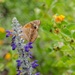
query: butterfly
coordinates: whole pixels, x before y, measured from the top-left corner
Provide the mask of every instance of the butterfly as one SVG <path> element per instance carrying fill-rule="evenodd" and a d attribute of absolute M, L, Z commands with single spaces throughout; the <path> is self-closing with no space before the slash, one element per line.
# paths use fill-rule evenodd
<path fill-rule="evenodd" d="M 22 27 L 22 33 L 23 37 L 22 35 L 23 39 L 24 39 L 28 41 L 29 42 L 34 42 L 38 35 L 38 31 L 40 24 L 40 20 L 36 20 L 32 21 L 26 24 Z"/>
<path fill-rule="evenodd" d="M 32 21 L 24 25 L 21 30 L 22 30 L 22 31 L 21 35 L 22 34 L 21 38 L 23 38 L 23 39 L 28 41 L 29 42 L 34 42 L 38 35 L 38 31 L 40 24 L 40 20 L 36 20 Z M 10 31 L 6 31 L 12 33 L 14 31 L 12 30 L 8 30 Z M 14 35 L 10 34 L 11 37 Z M 9 34 L 9 33 L 8 32 L 8 34 Z M 16 34 L 16 36 L 17 36 L 17 35 Z"/>

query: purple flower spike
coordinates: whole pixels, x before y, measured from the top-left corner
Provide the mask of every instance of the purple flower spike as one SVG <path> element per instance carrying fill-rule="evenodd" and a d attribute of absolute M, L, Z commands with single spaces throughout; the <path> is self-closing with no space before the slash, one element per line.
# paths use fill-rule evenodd
<path fill-rule="evenodd" d="M 39 66 L 36 62 L 38 61 L 33 61 L 35 62 L 32 62 L 31 66 L 32 64 L 32 68 L 37 68 L 35 67 Z"/>
<path fill-rule="evenodd" d="M 23 36 L 22 30 L 23 30 L 22 26 L 21 27 L 17 19 L 14 17 L 12 21 L 12 26 L 13 28 L 12 28 L 13 31 L 10 31 L 10 30 L 6 30 L 6 37 L 10 37 L 11 36 L 11 47 L 12 47 L 12 50 L 15 50 L 16 49 L 18 50 L 18 60 L 16 60 L 16 68 L 17 68 L 17 72 L 16 75 L 40 75 L 40 73 L 37 72 L 37 73 L 36 72 L 34 73 L 34 69 L 36 69 L 37 66 L 38 66 L 37 60 L 34 61 L 31 61 L 32 58 L 33 58 L 32 52 L 30 51 L 32 47 L 33 48 L 33 42 L 29 42 L 25 44 L 25 42 L 24 39 L 22 37 Z M 25 44 L 25 45 L 24 45 Z"/>
<path fill-rule="evenodd" d="M 34 75 L 40 75 L 40 73 L 38 72 Z"/>

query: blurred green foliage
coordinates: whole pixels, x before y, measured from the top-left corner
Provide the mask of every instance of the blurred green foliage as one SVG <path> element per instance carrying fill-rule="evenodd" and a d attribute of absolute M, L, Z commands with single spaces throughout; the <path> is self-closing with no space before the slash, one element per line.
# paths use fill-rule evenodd
<path fill-rule="evenodd" d="M 0 27 L 4 27 L 6 29 L 11 30 L 12 19 L 14 16 L 17 17 L 17 18 L 21 25 L 23 25 L 33 20 L 38 19 L 42 22 L 41 23 L 39 30 L 39 36 L 34 43 L 34 47 L 32 51 L 33 53 L 34 59 L 37 59 L 39 62 L 39 67 L 37 69 L 41 74 L 42 75 L 75 75 L 75 0 L 0 0 Z M 3 71 L 5 68 L 9 70 L 9 75 L 16 75 L 16 61 L 15 63 L 16 57 L 13 56 L 15 55 L 17 51 L 12 51 L 10 45 L 10 39 L 5 38 L 5 32 L 4 34 L 0 33 L 0 40 L 3 40 L 4 42 L 4 44 L 2 45 L 0 45 L 0 71 Z M 65 20 L 59 23 L 56 23 L 54 19 L 53 20 L 53 15 L 56 15 L 54 14 L 60 15 L 62 15 L 61 14 L 65 16 Z M 12 56 L 10 59 L 11 60 L 6 60 L 5 61 L 4 56 L 8 51 Z"/>

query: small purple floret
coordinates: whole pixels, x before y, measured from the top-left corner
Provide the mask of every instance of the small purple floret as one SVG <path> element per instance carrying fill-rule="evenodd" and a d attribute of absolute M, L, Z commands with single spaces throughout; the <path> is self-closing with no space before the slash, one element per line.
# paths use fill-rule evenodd
<path fill-rule="evenodd" d="M 34 47 L 31 45 L 29 45 L 30 50 L 32 48 Z"/>
<path fill-rule="evenodd" d="M 37 68 L 35 67 L 39 66 L 36 62 L 38 61 L 36 60 L 34 61 L 33 61 L 31 65 L 32 65 L 32 68 Z"/>
<path fill-rule="evenodd" d="M 24 46 L 25 51 L 28 52 L 29 52 L 29 49 L 33 48 L 32 44 L 31 46 L 32 42 L 28 42 L 30 43 L 26 44 L 26 46 Z"/>
<path fill-rule="evenodd" d="M 26 44 L 26 46 L 24 46 L 25 51 L 28 52 L 29 52 L 29 48 Z"/>
<path fill-rule="evenodd" d="M 30 49 L 33 48 L 32 43 L 33 42 L 29 42 L 28 45 Z"/>
<path fill-rule="evenodd" d="M 13 50 L 15 50 L 17 46 L 16 45 L 15 43 L 11 43 L 12 49 Z"/>
<path fill-rule="evenodd" d="M 32 52 L 29 52 L 29 56 L 32 60 L 32 57 L 33 59 Z"/>
<path fill-rule="evenodd" d="M 27 43 L 30 45 L 33 43 L 31 42 Z"/>
<path fill-rule="evenodd" d="M 18 74 L 15 75 L 20 75 L 21 71 L 20 70 L 16 70 L 18 71 Z"/>
<path fill-rule="evenodd" d="M 20 60 L 16 60 L 16 62 L 20 62 Z"/>
<path fill-rule="evenodd" d="M 15 61 L 17 62 L 17 67 L 20 67 L 22 62 L 19 60 Z"/>
<path fill-rule="evenodd" d="M 6 30 L 6 34 L 7 32 L 6 37 L 9 37 L 11 34 L 12 33 L 8 30 Z"/>
<path fill-rule="evenodd" d="M 34 75 L 40 75 L 40 73 L 38 72 Z"/>
<path fill-rule="evenodd" d="M 32 59 L 33 58 L 32 55 L 30 55 L 28 56 Z"/>

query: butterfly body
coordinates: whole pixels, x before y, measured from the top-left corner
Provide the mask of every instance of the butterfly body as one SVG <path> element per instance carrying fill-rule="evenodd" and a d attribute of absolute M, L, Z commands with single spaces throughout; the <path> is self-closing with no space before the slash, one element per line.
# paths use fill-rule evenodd
<path fill-rule="evenodd" d="M 27 40 L 29 42 L 34 42 L 38 35 L 38 29 L 40 24 L 40 20 L 35 20 L 31 22 L 30 22 L 23 26 L 22 30 L 23 38 Z"/>

